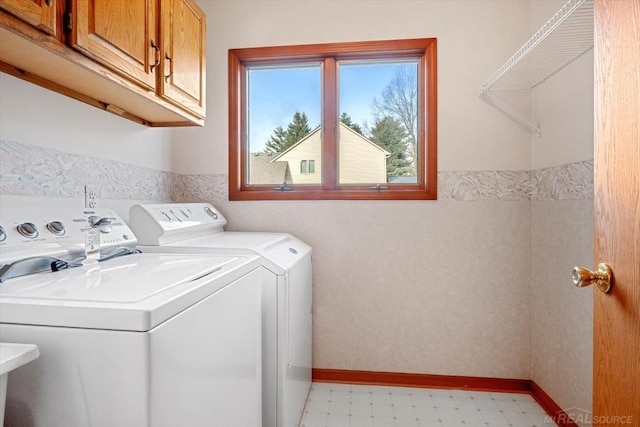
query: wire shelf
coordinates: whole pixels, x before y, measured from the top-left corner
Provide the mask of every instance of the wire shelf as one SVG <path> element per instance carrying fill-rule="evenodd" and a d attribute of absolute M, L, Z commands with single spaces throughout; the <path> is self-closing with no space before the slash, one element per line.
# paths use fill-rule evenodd
<path fill-rule="evenodd" d="M 539 30 L 487 81 L 481 86 L 480 95 L 484 100 L 498 108 L 531 131 L 540 135 L 539 126 L 496 95 L 495 92 L 529 90 L 535 87 L 593 48 L 594 44 L 594 20 L 593 13 L 594 7 L 593 0 L 570 0 Z"/>
<path fill-rule="evenodd" d="M 569 0 L 556 14 L 517 51 L 482 87 L 481 92 L 489 90 L 516 90 L 531 89 L 544 81 L 593 48 L 594 40 L 593 0 Z"/>

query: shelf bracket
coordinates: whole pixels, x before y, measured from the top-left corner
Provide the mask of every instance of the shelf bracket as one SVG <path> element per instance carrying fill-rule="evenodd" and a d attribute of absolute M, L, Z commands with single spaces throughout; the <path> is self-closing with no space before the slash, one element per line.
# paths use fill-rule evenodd
<path fill-rule="evenodd" d="M 526 128 L 532 133 L 535 133 L 537 137 L 541 137 L 541 133 L 539 125 L 523 115 L 515 108 L 492 92 L 484 89 L 480 93 L 480 98 L 500 110 L 512 119 Z"/>

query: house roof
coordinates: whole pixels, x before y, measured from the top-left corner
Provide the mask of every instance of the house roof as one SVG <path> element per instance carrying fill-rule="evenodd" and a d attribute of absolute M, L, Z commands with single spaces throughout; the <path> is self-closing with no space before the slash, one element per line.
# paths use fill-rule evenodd
<path fill-rule="evenodd" d="M 313 135 L 321 130 L 320 126 L 313 130 L 306 135 L 287 149 L 281 153 L 277 154 L 275 158 L 270 161 L 274 163 L 278 159 L 285 154 L 291 151 L 296 147 L 300 145 L 303 142 L 308 139 Z"/>
<path fill-rule="evenodd" d="M 388 157 L 392 154 L 381 147 L 368 139 L 359 133 L 342 123 L 339 123 L 341 127 L 345 128 L 346 129 L 357 136 L 371 145 L 377 149 L 385 153 L 385 157 Z"/>
<path fill-rule="evenodd" d="M 275 156 L 273 154 L 261 153 L 250 153 L 249 166 L 250 175 L 249 180 L 251 184 L 272 184 L 291 183 L 292 179 L 288 162 L 284 161 L 273 161 Z"/>
<path fill-rule="evenodd" d="M 279 154 L 269 162 L 276 162 L 281 157 L 287 153 L 293 150 L 302 143 L 308 139 L 313 135 L 321 130 L 321 127 L 318 127 L 306 135 L 301 139 L 295 143 L 286 150 Z M 377 149 L 381 151 L 385 154 L 385 157 L 389 157 L 391 154 L 378 145 L 374 143 L 349 127 L 344 124 L 345 123 L 340 122 L 339 124 L 340 128 L 343 128 L 352 133 L 364 141 L 370 144 Z"/>

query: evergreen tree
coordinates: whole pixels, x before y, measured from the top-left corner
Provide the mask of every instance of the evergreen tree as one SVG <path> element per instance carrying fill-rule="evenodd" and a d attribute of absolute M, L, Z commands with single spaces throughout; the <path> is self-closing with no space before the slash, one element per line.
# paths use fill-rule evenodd
<path fill-rule="evenodd" d="M 265 153 L 278 153 L 281 147 L 286 145 L 287 136 L 287 132 L 281 127 L 283 126 L 278 126 L 274 131 L 268 142 L 266 144 Z"/>
<path fill-rule="evenodd" d="M 390 153 L 391 153 L 387 160 L 387 176 L 392 176 L 415 175 L 415 169 L 411 166 L 412 160 L 408 153 L 410 140 L 402 123 L 394 118 L 387 116 L 376 119 L 371 131 L 371 136 L 370 140 Z"/>
<path fill-rule="evenodd" d="M 308 122 L 308 118 L 305 113 L 296 112 L 293 117 L 292 121 L 288 125 L 286 131 L 282 126 L 278 126 L 274 131 L 272 135 L 265 145 L 265 153 L 282 153 L 310 133 L 311 129 Z"/>
<path fill-rule="evenodd" d="M 287 141 L 288 147 L 294 144 L 305 137 L 311 130 L 308 121 L 308 116 L 304 113 L 295 112 L 292 122 L 288 125 L 287 132 Z"/>
<path fill-rule="evenodd" d="M 344 124 L 348 127 L 350 128 L 361 135 L 364 135 L 362 128 L 358 124 L 353 122 L 351 117 L 345 112 L 343 112 L 340 117 L 340 122 Z"/>

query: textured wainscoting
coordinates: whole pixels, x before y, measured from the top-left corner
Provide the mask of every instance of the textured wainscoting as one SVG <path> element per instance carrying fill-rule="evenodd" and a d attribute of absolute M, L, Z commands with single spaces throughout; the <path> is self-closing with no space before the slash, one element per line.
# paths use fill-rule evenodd
<path fill-rule="evenodd" d="M 190 201 L 198 200 L 228 201 L 228 176 L 224 174 L 181 175 L 116 161 L 93 158 L 12 141 L 2 140 L 0 144 L 0 194 L 45 197 L 84 197 L 84 184 L 100 184 L 100 198 L 121 199 Z M 501 201 L 593 199 L 593 161 L 589 160 L 555 167 L 531 171 L 442 171 L 438 173 L 438 200 L 470 201 L 487 200 Z"/>
<path fill-rule="evenodd" d="M 98 184 L 99 198 L 110 199 L 152 200 L 163 201 L 171 200 L 176 176 L 172 173 L 115 161 L 94 158 L 11 141 L 2 140 L 0 144 L 0 194 L 11 195 L 41 197 L 76 198 L 84 197 L 84 184 Z"/>
<path fill-rule="evenodd" d="M 550 200 L 570 200 L 593 199 L 593 160 L 589 160 L 560 166 L 530 171 L 442 171 L 438 173 L 438 200 L 473 201 L 486 200 L 503 201 Z M 176 177 L 173 195 L 174 200 L 179 201 L 206 200 L 211 201 L 228 201 L 228 178 L 226 174 L 204 174 L 202 175 L 180 175 Z"/>
<path fill-rule="evenodd" d="M 531 175 L 529 171 L 447 171 L 438 173 L 438 200 L 472 201 L 481 200 L 495 200 L 518 201 L 528 200 L 531 186 Z"/>
<path fill-rule="evenodd" d="M 202 174 L 200 175 L 177 175 L 173 191 L 173 200 L 181 202 L 194 201 L 228 201 L 228 175 L 224 174 Z"/>
<path fill-rule="evenodd" d="M 530 194 L 532 200 L 593 200 L 594 190 L 593 159 L 585 161 L 572 163 L 556 167 L 547 168 L 530 171 L 531 179 L 530 183 L 531 187 Z"/>

